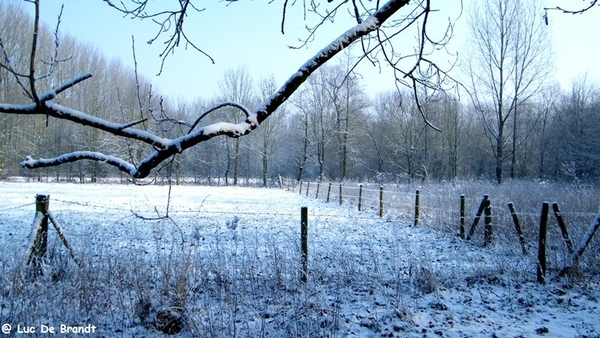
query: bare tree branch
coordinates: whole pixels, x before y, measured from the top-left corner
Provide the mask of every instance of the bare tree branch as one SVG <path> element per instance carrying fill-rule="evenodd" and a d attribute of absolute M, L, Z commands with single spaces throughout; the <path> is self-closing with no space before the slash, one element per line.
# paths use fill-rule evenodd
<path fill-rule="evenodd" d="M 562 12 L 566 14 L 582 14 L 587 11 L 594 7 L 598 2 L 598 0 L 592 0 L 588 6 L 577 10 L 572 10 L 564 9 L 563 7 L 557 6 L 552 8 L 548 7 L 544 8 L 544 10 L 557 10 Z M 547 19 L 547 15 L 545 15 L 546 21 Z M 547 20 L 546 23 L 547 25 Z"/>
<path fill-rule="evenodd" d="M 137 170 L 134 166 L 119 158 L 97 152 L 83 151 L 78 151 L 66 154 L 50 159 L 33 159 L 28 156 L 21 164 L 22 167 L 31 169 L 55 166 L 77 161 L 82 160 L 92 160 L 102 162 L 116 167 L 120 170 L 127 173 L 132 176 L 134 176 Z"/>
<path fill-rule="evenodd" d="M 162 73 L 167 56 L 173 53 L 183 40 L 187 44 L 210 60 L 214 64 L 215 60 L 207 53 L 202 49 L 198 47 L 188 38 L 184 32 L 184 21 L 190 8 L 198 12 L 205 11 L 195 7 L 190 0 L 181 0 L 176 2 L 180 8 L 172 10 L 159 11 L 154 13 L 147 11 L 148 0 L 130 0 L 134 4 L 134 8 L 128 8 L 122 1 L 120 5 L 116 5 L 110 0 L 104 0 L 109 6 L 121 12 L 126 16 L 141 19 L 150 19 L 159 26 L 156 36 L 149 40 L 147 44 L 152 44 L 163 34 L 170 31 L 173 27 L 173 31 L 168 37 L 164 43 L 165 47 L 159 56 L 161 57 L 161 65 L 158 75 Z"/>
<path fill-rule="evenodd" d="M 34 102 L 39 105 L 40 101 L 36 91 L 35 84 L 36 79 L 35 76 L 35 63 L 37 47 L 37 43 L 39 31 L 39 0 L 33 2 L 35 6 L 34 27 L 32 43 L 30 59 L 29 72 L 28 76 L 30 93 Z"/>

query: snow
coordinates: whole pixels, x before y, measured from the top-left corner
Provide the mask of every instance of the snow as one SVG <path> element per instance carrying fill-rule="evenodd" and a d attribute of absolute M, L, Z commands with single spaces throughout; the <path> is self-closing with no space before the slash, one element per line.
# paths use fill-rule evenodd
<path fill-rule="evenodd" d="M 233 134 L 231 135 L 240 136 L 245 135 L 250 129 L 250 125 L 245 122 L 237 124 L 226 122 L 218 122 L 203 127 L 196 133 L 202 133 L 205 135 L 216 135 L 224 133 Z M 188 138 L 188 136 L 184 136 Z"/>
<path fill-rule="evenodd" d="M 117 134 L 117 131 L 126 136 L 132 138 L 151 144 L 164 147 L 168 144 L 168 140 L 164 139 L 146 131 L 129 127 L 125 124 L 121 124 L 113 123 L 77 110 L 54 103 L 46 100 L 45 105 L 60 115 L 60 118 L 71 120 L 84 125 L 88 125 Z"/>
<path fill-rule="evenodd" d="M 100 336 L 159 336 L 148 323 L 151 313 L 158 319 L 158 309 L 168 307 L 176 315 L 177 306 L 183 306 L 184 329 L 176 336 L 255 336 L 430 337 L 586 337 L 599 335 L 598 302 L 600 295 L 598 277 L 583 277 L 578 280 L 553 280 L 543 286 L 535 283 L 535 254 L 524 257 L 505 250 L 501 245 L 484 247 L 439 233 L 427 227 L 411 227 L 409 222 L 357 211 L 283 190 L 233 187 L 173 186 L 169 211 L 170 218 L 152 221 L 139 219 L 132 212 L 149 218 L 166 215 L 168 187 L 152 185 L 141 186 L 129 185 L 12 183 L 0 182 L 0 324 L 40 326 L 45 325 L 96 326 Z M 28 249 L 36 194 L 50 194 L 50 208 L 83 267 L 74 265 L 50 226 L 48 274 L 34 282 L 20 277 Z M 309 214 L 308 283 L 299 282 L 300 252 L 300 209 L 307 205 Z M 139 311 L 141 300 L 147 300 L 149 311 Z"/>
<path fill-rule="evenodd" d="M 51 159 L 46 159 L 42 158 L 38 159 L 34 159 L 30 156 L 26 156 L 25 160 L 20 163 L 21 167 L 34 168 L 42 166 L 49 166 L 58 165 L 83 159 L 88 159 L 110 164 L 131 175 L 132 176 L 137 172 L 137 168 L 131 164 L 117 157 L 103 154 L 98 152 L 86 151 L 77 151 L 65 154 L 64 154 Z"/>
<path fill-rule="evenodd" d="M 36 107 L 35 103 L 31 104 L 24 105 L 14 104 L 0 103 L 0 112 L 12 114 L 26 114 L 32 112 Z"/>

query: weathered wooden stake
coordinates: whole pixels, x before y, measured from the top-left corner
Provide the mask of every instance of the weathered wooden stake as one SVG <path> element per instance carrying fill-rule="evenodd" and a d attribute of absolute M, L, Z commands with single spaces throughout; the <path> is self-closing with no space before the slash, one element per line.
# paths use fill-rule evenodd
<path fill-rule="evenodd" d="M 383 217 L 384 213 L 384 189 L 383 184 L 381 187 L 380 185 L 379 208 L 379 217 Z"/>
<path fill-rule="evenodd" d="M 329 202 L 330 200 L 330 196 L 332 185 L 331 181 L 330 183 L 329 181 L 327 196 L 326 202 Z"/>
<path fill-rule="evenodd" d="M 308 265 L 308 207 L 301 207 L 301 248 L 302 252 L 301 257 L 301 264 L 302 266 L 301 277 L 300 279 L 303 283 L 307 281 Z"/>
<path fill-rule="evenodd" d="M 571 264 L 565 267 L 560 271 L 559 276 L 563 276 L 567 274 L 573 270 L 578 265 L 581 258 L 585 250 L 589 244 L 592 240 L 594 235 L 600 226 L 600 213 L 598 213 L 584 236 L 581 244 L 573 256 Z"/>
<path fill-rule="evenodd" d="M 486 194 L 483 199 L 476 213 L 475 217 L 468 234 L 466 240 L 470 240 L 474 234 L 477 225 L 480 219 L 486 205 L 489 196 Z"/>
<path fill-rule="evenodd" d="M 485 225 L 484 230 L 484 246 L 486 246 L 492 244 L 493 240 L 493 236 L 492 215 L 492 211 L 491 202 L 488 198 L 486 201 L 486 205 L 484 209 L 484 215 L 485 213 L 484 222 Z"/>
<path fill-rule="evenodd" d="M 317 182 L 317 187 L 315 197 L 315 199 L 319 199 L 318 198 L 320 186 L 320 181 Z"/>
<path fill-rule="evenodd" d="M 306 196 L 308 197 L 310 189 L 310 181 L 307 181 Z"/>
<path fill-rule="evenodd" d="M 518 216 L 515 210 L 514 203 L 510 202 L 509 201 L 508 206 L 512 216 L 515 227 L 516 230 L 519 237 L 520 245 L 521 243 L 522 251 L 523 255 L 527 255 L 526 244 L 526 243 L 522 230 Z"/>
<path fill-rule="evenodd" d="M 42 195 L 38 194 L 36 197 L 36 212 L 39 212 L 43 214 L 43 217 L 41 221 L 37 232 L 34 246 L 35 248 L 35 253 L 34 255 L 41 259 L 47 251 L 47 245 L 48 223 L 48 218 L 47 214 L 49 207 L 49 195 Z"/>
<path fill-rule="evenodd" d="M 558 206 L 557 202 L 554 202 L 552 206 L 554 214 L 556 218 L 561 231 L 562 236 L 567 246 L 568 251 L 572 255 L 574 254 L 574 250 L 572 241 L 570 238 L 566 224 L 562 216 Z"/>
<path fill-rule="evenodd" d="M 363 186 L 361 183 L 359 186 L 358 207 L 358 211 L 361 211 L 362 205 L 362 198 L 363 190 Z"/>
<path fill-rule="evenodd" d="M 419 218 L 420 198 L 420 190 L 417 189 L 416 191 L 415 200 L 415 207 L 414 220 L 414 224 L 415 228 L 418 224 Z"/>
<path fill-rule="evenodd" d="M 58 222 L 54 217 L 52 213 L 48 211 L 47 214 L 50 221 L 53 225 L 57 233 L 63 244 L 68 250 L 70 255 L 74 261 L 79 267 L 80 265 L 79 261 L 76 258 L 72 249 L 63 233 L 61 228 Z"/>
<path fill-rule="evenodd" d="M 460 219 L 459 234 L 461 239 L 465 239 L 465 223 L 466 205 L 465 196 L 461 194 L 460 199 Z"/>
<path fill-rule="evenodd" d="M 340 183 L 339 186 L 339 205 L 342 205 L 342 183 Z"/>
<path fill-rule="evenodd" d="M 300 181 L 299 184 L 300 182 L 299 187 L 299 193 L 301 196 L 302 192 L 302 183 L 304 182 Z"/>
<path fill-rule="evenodd" d="M 26 265 L 32 264 L 34 277 L 44 274 L 41 267 L 41 262 L 47 251 L 48 218 L 49 200 L 50 196 L 38 194 L 36 197 L 36 215 L 33 226 L 35 232 L 35 236 Z"/>
<path fill-rule="evenodd" d="M 540 220 L 539 246 L 538 256 L 537 277 L 537 283 L 545 283 L 546 273 L 546 241 L 547 233 L 548 219 L 549 203 L 544 201 Z"/>

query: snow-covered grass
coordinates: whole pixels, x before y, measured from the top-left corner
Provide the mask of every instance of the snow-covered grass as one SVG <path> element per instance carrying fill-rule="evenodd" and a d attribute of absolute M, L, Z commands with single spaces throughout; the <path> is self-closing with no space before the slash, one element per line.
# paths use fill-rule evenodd
<path fill-rule="evenodd" d="M 45 325 L 96 326 L 96 335 L 124 337 L 160 336 L 165 324 L 181 337 L 289 337 L 407 337 L 474 337 L 489 336 L 525 337 L 541 335 L 561 337 L 599 337 L 600 329 L 598 319 L 599 281 L 597 270 L 589 269 L 570 279 L 553 279 L 543 286 L 535 283 L 536 253 L 524 256 L 503 238 L 485 249 L 477 241 L 465 242 L 430 221 L 420 227 L 409 227 L 410 221 L 396 215 L 380 218 L 374 213 L 367 213 L 284 190 L 228 187 L 173 186 L 168 219 L 144 220 L 133 214 L 150 218 L 165 215 L 168 190 L 167 186 L 15 183 L 0 183 L 0 324 L 12 324 L 12 328 Z M 58 220 L 82 267 L 75 264 L 51 227 L 49 234 L 49 247 L 44 276 L 34 279 L 27 277 L 25 265 L 35 208 L 32 204 L 37 193 L 50 194 L 50 209 Z M 300 206 L 309 208 L 309 281 L 300 283 Z M 597 256 L 597 250 L 591 249 L 585 256 Z M 548 255 L 561 255 L 561 250 L 553 250 Z M 429 194 L 451 194 L 429 190 Z"/>

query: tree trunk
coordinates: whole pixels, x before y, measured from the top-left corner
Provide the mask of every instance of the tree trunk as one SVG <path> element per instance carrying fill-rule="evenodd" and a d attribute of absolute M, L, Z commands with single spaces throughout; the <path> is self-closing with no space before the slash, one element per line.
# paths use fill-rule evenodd
<path fill-rule="evenodd" d="M 263 148 L 262 159 L 262 170 L 263 186 L 267 188 L 268 182 L 268 162 L 267 143 L 265 138 L 265 147 Z"/>
<path fill-rule="evenodd" d="M 303 153 L 302 151 L 301 161 L 298 167 L 298 172 L 297 181 L 301 181 L 303 173 L 306 162 L 308 157 L 307 153 L 308 145 L 308 116 L 305 115 L 304 128 Z"/>
<path fill-rule="evenodd" d="M 504 124 L 500 122 L 499 126 L 499 130 L 498 135 L 496 139 L 497 142 L 496 147 L 496 156 L 495 161 L 496 167 L 495 171 L 497 184 L 498 183 L 499 184 L 503 183 L 502 182 L 503 167 L 502 169 L 503 161 L 503 140 L 504 142 L 503 128 Z"/>
<path fill-rule="evenodd" d="M 234 164 L 233 181 L 233 185 L 237 185 L 238 183 L 239 170 L 240 146 L 240 138 L 236 138 L 235 140 L 234 157 Z"/>
<path fill-rule="evenodd" d="M 518 126 L 517 119 L 517 108 L 518 106 L 517 97 L 515 97 L 515 101 L 513 121 L 513 129 L 512 142 L 511 163 L 511 170 L 510 175 L 511 179 L 514 179 L 516 174 L 515 173 L 516 160 L 517 140 L 517 130 Z"/>

